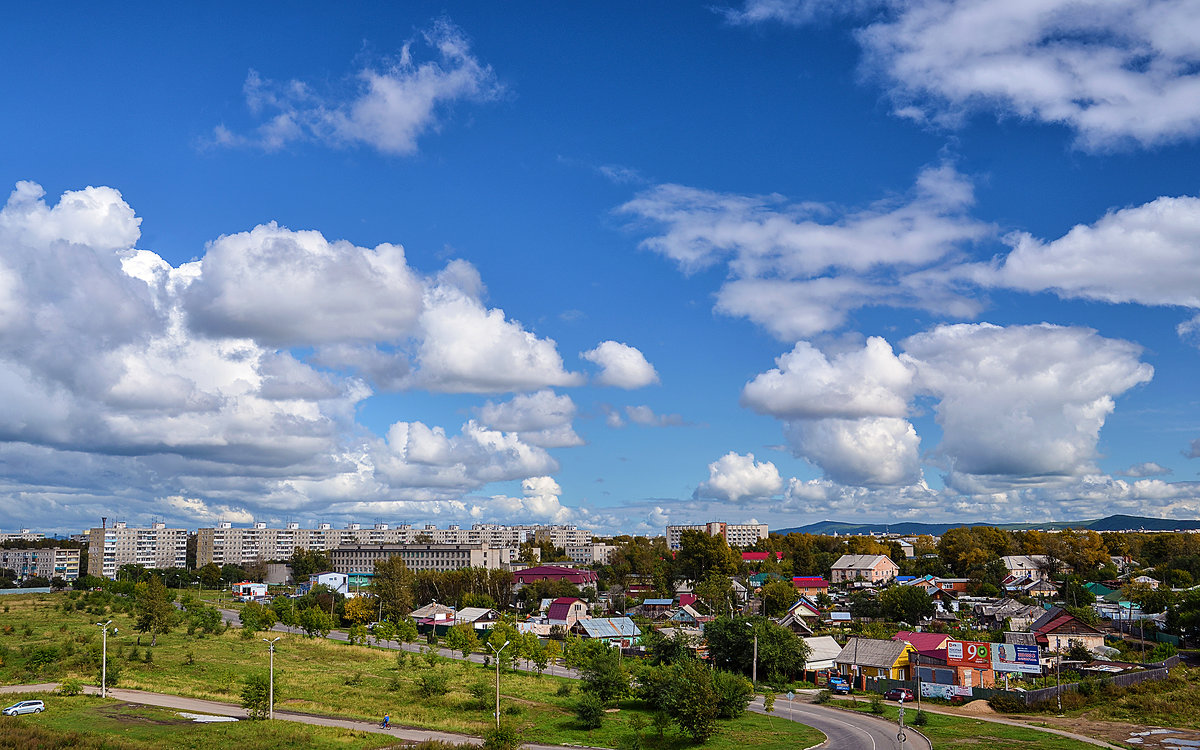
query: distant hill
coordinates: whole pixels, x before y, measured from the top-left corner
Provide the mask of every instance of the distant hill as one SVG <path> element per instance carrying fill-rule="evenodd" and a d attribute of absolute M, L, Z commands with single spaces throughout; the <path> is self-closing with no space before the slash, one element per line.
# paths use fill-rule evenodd
<path fill-rule="evenodd" d="M 986 522 L 940 523 L 904 522 L 855 524 L 833 521 L 824 521 L 799 527 L 773 530 L 777 534 L 800 533 L 827 535 L 835 534 L 844 535 L 883 533 L 887 532 L 905 535 L 929 534 L 937 536 L 949 529 L 964 526 L 991 526 L 1007 530 L 1050 529 L 1074 528 L 1101 531 L 1138 530 L 1163 531 L 1200 529 L 1200 520 L 1163 519 L 1124 515 L 1112 515 L 1104 518 L 1087 521 L 1073 521 L 1034 523 L 990 523 Z"/>

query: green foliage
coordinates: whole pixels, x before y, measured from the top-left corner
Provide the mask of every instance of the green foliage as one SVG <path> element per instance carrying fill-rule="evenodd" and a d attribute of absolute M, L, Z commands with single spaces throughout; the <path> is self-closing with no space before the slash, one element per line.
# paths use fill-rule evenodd
<path fill-rule="evenodd" d="M 884 703 L 882 697 L 875 693 L 870 700 L 870 712 L 877 715 L 882 715 L 884 712 Z"/>
<path fill-rule="evenodd" d="M 1069 641 L 1069 648 L 1067 652 L 1067 658 L 1073 661 L 1090 662 L 1094 658 L 1088 649 L 1081 641 L 1075 640 Z"/>
<path fill-rule="evenodd" d="M 406 617 L 413 609 L 415 597 L 414 586 L 416 577 L 399 556 L 395 556 L 376 562 L 372 582 L 372 590 L 375 596 L 380 598 L 382 606 L 382 617 L 388 620 L 397 621 Z"/>
<path fill-rule="evenodd" d="M 469 686 L 468 690 L 477 706 L 486 709 L 489 705 L 489 699 L 492 693 L 492 687 L 486 680 L 480 679 L 474 682 Z"/>
<path fill-rule="evenodd" d="M 83 687 L 82 682 L 74 678 L 70 678 L 62 681 L 59 686 L 58 691 L 61 695 L 68 696 L 75 696 L 82 693 Z"/>
<path fill-rule="evenodd" d="M 300 547 L 296 547 L 289 562 L 296 582 L 307 581 L 311 575 L 325 571 L 330 570 L 332 566 L 326 552 L 322 550 L 306 550 Z"/>
<path fill-rule="evenodd" d="M 713 688 L 716 695 L 717 717 L 721 719 L 734 719 L 743 715 L 754 696 L 753 684 L 743 676 L 729 672 L 717 671 L 713 675 Z"/>
<path fill-rule="evenodd" d="M 916 624 L 927 618 L 932 617 L 936 610 L 935 604 L 923 588 L 916 586 L 893 585 L 889 587 L 880 594 L 879 601 L 884 616 L 893 621 L 902 621 L 912 624 Z"/>
<path fill-rule="evenodd" d="M 136 619 L 135 626 L 138 631 L 152 634 L 151 645 L 157 645 L 157 635 L 168 633 L 177 615 L 171 597 L 160 576 L 152 575 L 146 580 L 138 583 L 135 588 L 135 609 Z"/>
<path fill-rule="evenodd" d="M 718 700 L 714 689 L 711 669 L 697 661 L 682 662 L 672 668 L 677 671 L 677 677 L 672 683 L 672 688 L 666 703 L 666 708 L 672 719 L 695 743 L 702 744 L 715 732 Z"/>
<path fill-rule="evenodd" d="M 927 725 L 929 721 L 928 714 L 923 710 L 918 710 L 914 715 L 911 721 L 911 725 L 921 727 Z"/>
<path fill-rule="evenodd" d="M 366 645 L 368 638 L 368 631 L 364 625 L 357 623 L 350 627 L 347 632 L 348 642 L 354 645 Z"/>
<path fill-rule="evenodd" d="M 765 584 L 761 589 L 760 594 L 763 609 L 761 614 L 770 618 L 776 618 L 785 614 L 792 604 L 796 602 L 798 597 L 794 585 L 789 581 L 772 581 Z"/>
<path fill-rule="evenodd" d="M 448 630 L 445 641 L 447 647 L 461 653 L 464 659 L 479 648 L 480 643 L 474 627 L 468 624 L 457 624 Z"/>
<path fill-rule="evenodd" d="M 1024 701 L 1002 693 L 998 693 L 987 699 L 989 706 L 999 713 L 1016 713 L 1026 711 L 1027 707 Z"/>
<path fill-rule="evenodd" d="M 418 680 L 418 692 L 421 697 L 428 698 L 443 696 L 449 691 L 449 684 L 448 677 L 443 670 L 431 670 L 421 674 Z"/>
<path fill-rule="evenodd" d="M 484 734 L 483 750 L 518 750 L 522 744 L 521 734 L 514 725 L 507 723 L 501 723 L 499 727 L 494 727 Z"/>
<path fill-rule="evenodd" d="M 676 568 L 680 577 L 696 581 L 703 581 L 711 575 L 731 576 L 737 572 L 738 559 L 724 538 L 718 535 L 711 536 L 703 531 L 695 530 L 686 530 L 681 535 L 679 552 L 676 556 Z"/>
<path fill-rule="evenodd" d="M 392 641 L 396 636 L 396 625 L 389 621 L 385 620 L 375 624 L 372 634 L 377 643 L 384 641 Z"/>
<path fill-rule="evenodd" d="M 247 712 L 248 717 L 253 720 L 261 720 L 267 718 L 270 712 L 270 688 L 269 677 L 267 673 L 255 673 L 244 678 L 241 693 L 241 705 Z"/>
<path fill-rule="evenodd" d="M 573 691 L 573 686 L 569 683 L 564 682 L 560 684 L 556 691 L 556 695 L 559 697 L 569 697 Z"/>
<path fill-rule="evenodd" d="M 428 646 L 422 651 L 422 655 L 427 665 L 431 668 L 436 667 L 444 661 L 445 659 L 436 647 L 432 646 Z"/>
<path fill-rule="evenodd" d="M 298 624 L 308 637 L 326 637 L 333 628 L 333 622 L 331 617 L 324 609 L 317 607 L 311 607 L 301 610 L 298 619 Z"/>
<path fill-rule="evenodd" d="M 603 651 L 594 654 L 583 667 L 581 671 L 582 691 L 594 694 L 605 704 L 614 703 L 629 692 L 630 684 L 629 675 L 624 669 L 617 651 L 606 646 Z"/>
<path fill-rule="evenodd" d="M 810 651 L 808 645 L 789 630 L 762 618 L 718 618 L 706 625 L 705 632 L 712 663 L 718 668 L 750 675 L 753 661 L 754 637 L 758 633 L 758 674 L 760 678 L 773 682 L 786 682 L 794 679 L 801 674 Z"/>
<path fill-rule="evenodd" d="M 764 694 L 764 712 L 770 714 L 774 712 L 775 707 L 776 695 L 773 690 L 767 690 Z"/>
<path fill-rule="evenodd" d="M 598 729 L 602 724 L 605 713 L 604 703 L 596 693 L 584 692 L 575 704 L 574 710 L 577 720 L 581 727 L 588 730 Z"/>
<path fill-rule="evenodd" d="M 692 657 L 692 653 L 689 647 L 690 643 L 688 637 L 675 629 L 671 629 L 669 634 L 663 630 L 652 629 L 642 637 L 642 644 L 645 649 L 649 661 L 656 665 L 668 665 L 683 659 Z"/>
<path fill-rule="evenodd" d="M 823 689 L 818 691 L 814 697 L 814 703 L 821 704 L 827 704 L 831 699 L 832 695 L 829 689 Z"/>
<path fill-rule="evenodd" d="M 414 621 L 410 618 L 405 617 L 396 622 L 396 629 L 395 638 L 403 643 L 410 643 L 416 641 L 419 635 L 419 632 Z"/>

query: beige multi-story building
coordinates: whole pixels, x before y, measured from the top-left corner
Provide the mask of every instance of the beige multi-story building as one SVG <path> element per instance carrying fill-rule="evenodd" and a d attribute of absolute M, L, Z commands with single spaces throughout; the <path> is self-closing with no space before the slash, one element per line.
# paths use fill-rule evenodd
<path fill-rule="evenodd" d="M 354 522 L 341 529 L 335 529 L 328 523 L 319 524 L 316 529 L 301 529 L 297 523 L 289 523 L 283 528 L 269 528 L 260 521 L 249 528 L 233 528 L 231 523 L 222 523 L 214 528 L 200 528 L 197 533 L 197 565 L 202 566 L 209 563 L 244 565 L 260 560 L 283 560 L 291 557 L 297 547 L 307 550 L 330 552 L 340 547 L 354 545 L 382 545 L 440 544 L 463 545 L 484 544 L 491 548 L 518 548 L 521 543 L 538 541 L 538 534 L 556 546 L 564 547 L 577 541 L 590 542 L 592 532 L 565 525 L 549 526 L 511 526 L 491 524 L 476 524 L 467 530 L 455 524 L 443 529 L 430 524 L 418 528 L 408 524 L 393 525 L 378 522 L 368 529 Z"/>
<path fill-rule="evenodd" d="M 415 571 L 448 571 L 469 567 L 498 568 L 509 561 L 518 551 L 514 548 L 495 548 L 483 543 L 469 544 L 358 544 L 339 547 L 329 552 L 333 571 L 358 579 L 373 576 L 376 562 L 399 556 L 409 569 Z"/>
<path fill-rule="evenodd" d="M 0 568 L 14 571 L 20 579 L 31 577 L 43 577 L 49 579 L 57 577 L 71 582 L 78 578 L 81 554 L 79 549 L 53 548 L 38 548 L 36 549 L 0 549 Z"/>
<path fill-rule="evenodd" d="M 681 547 L 681 538 L 684 531 L 700 531 L 713 536 L 722 536 L 731 547 L 749 547 L 760 541 L 769 537 L 768 524 L 730 524 L 723 522 L 709 522 L 704 524 L 682 525 L 670 525 L 666 527 L 666 537 L 669 548 L 678 551 Z"/>
<path fill-rule="evenodd" d="M 128 528 L 125 522 L 119 522 L 108 528 L 94 528 L 89 531 L 89 545 L 88 574 L 99 577 L 114 578 L 122 565 L 135 564 L 145 568 L 185 568 L 187 561 L 187 546 L 188 532 L 184 529 L 166 528 L 165 523 L 153 523 L 150 528 Z"/>
<path fill-rule="evenodd" d="M 34 532 L 29 529 L 22 529 L 18 532 L 8 533 L 0 533 L 0 543 L 11 541 L 40 541 L 44 539 L 44 534 L 39 532 Z"/>
<path fill-rule="evenodd" d="M 567 555 L 572 561 L 581 564 L 608 564 L 611 559 L 612 553 L 618 548 L 614 545 L 590 542 L 585 544 L 568 545 L 564 548 Z"/>

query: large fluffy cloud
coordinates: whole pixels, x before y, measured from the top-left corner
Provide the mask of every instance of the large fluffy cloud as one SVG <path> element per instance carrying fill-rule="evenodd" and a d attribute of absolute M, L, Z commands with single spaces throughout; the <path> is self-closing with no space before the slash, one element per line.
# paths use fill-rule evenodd
<path fill-rule="evenodd" d="M 709 465 L 709 479 L 703 482 L 696 488 L 695 495 L 699 498 L 712 498 L 732 502 L 748 499 L 769 497 L 778 493 L 783 488 L 783 482 L 775 465 L 769 461 L 757 462 L 752 454 L 741 455 L 734 452 L 730 452 Z"/>
<path fill-rule="evenodd" d="M 244 87 L 248 106 L 254 114 L 269 117 L 250 135 L 240 135 L 221 125 L 215 131 L 215 142 L 224 145 L 251 145 L 272 151 L 298 140 L 314 140 L 335 145 L 363 144 L 390 154 L 409 154 L 416 151 L 419 137 L 438 126 L 440 112 L 455 102 L 493 100 L 504 92 L 491 67 L 477 60 L 464 33 L 446 20 L 423 32 L 421 42 L 436 53 L 436 59 L 417 63 L 416 53 L 420 46 L 411 42 L 405 45 L 398 56 L 379 67 L 368 67 L 359 71 L 350 93 L 324 95 L 305 82 L 293 80 L 283 83 L 266 80 L 251 70 Z"/>
<path fill-rule="evenodd" d="M 519 394 L 508 401 L 499 403 L 488 401 L 479 411 L 481 422 L 498 430 L 517 432 L 524 441 L 543 447 L 565 447 L 582 445 L 583 441 L 575 432 L 571 425 L 576 413 L 576 406 L 569 396 L 556 394 L 548 389 L 531 394 Z"/>
<path fill-rule="evenodd" d="M 1060 0 L 997 3 L 986 0 L 919 0 L 915 2 L 800 0 L 747 0 L 742 8 L 727 12 L 729 19 L 742 23 L 773 21 L 799 25 L 833 15 L 857 15 L 866 68 L 887 81 L 899 115 L 953 124 L 970 110 L 978 109 L 1071 127 L 1083 147 L 1098 148 L 1128 142 L 1147 146 L 1196 135 L 1200 127 L 1200 35 L 1194 22 L 1196 7 L 1187 0 Z"/>
<path fill-rule="evenodd" d="M 635 389 L 659 382 L 658 374 L 655 369 L 646 359 L 639 349 L 612 340 L 603 342 L 593 349 L 579 354 L 582 358 L 600 366 L 603 370 L 594 380 L 601 385 L 612 386 L 628 389 Z"/>

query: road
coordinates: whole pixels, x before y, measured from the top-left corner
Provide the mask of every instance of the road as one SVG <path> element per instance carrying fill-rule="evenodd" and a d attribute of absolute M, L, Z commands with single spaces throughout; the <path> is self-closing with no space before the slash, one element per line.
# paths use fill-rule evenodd
<path fill-rule="evenodd" d="M 827 741 L 820 747 L 832 750 L 931 750 L 931 745 L 925 737 L 909 729 L 905 730 L 906 738 L 904 742 L 899 742 L 897 725 L 885 720 L 851 711 L 846 711 L 814 704 L 777 698 L 772 715 L 784 718 L 813 727 L 826 735 Z M 757 713 L 764 713 L 762 698 L 758 697 L 748 709 Z"/>

